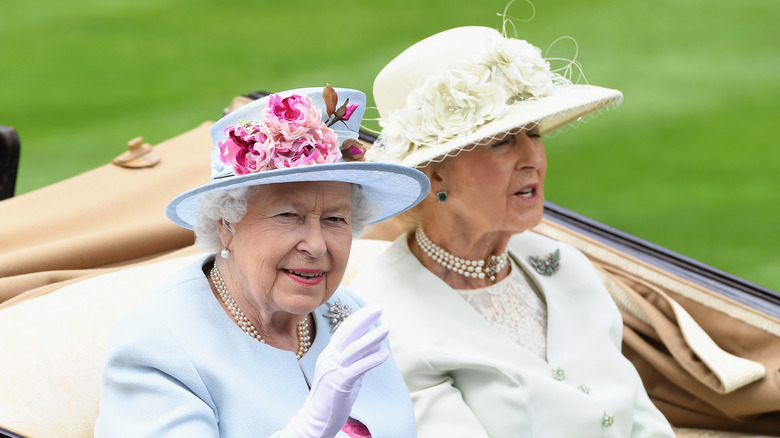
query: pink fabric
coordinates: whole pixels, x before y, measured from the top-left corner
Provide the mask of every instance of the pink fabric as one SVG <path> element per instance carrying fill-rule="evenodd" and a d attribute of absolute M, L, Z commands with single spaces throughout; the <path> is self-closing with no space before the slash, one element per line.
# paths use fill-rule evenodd
<path fill-rule="evenodd" d="M 369 431 L 366 426 L 359 421 L 352 418 L 349 418 L 346 423 L 341 430 L 352 438 L 371 438 L 371 435 Z"/>

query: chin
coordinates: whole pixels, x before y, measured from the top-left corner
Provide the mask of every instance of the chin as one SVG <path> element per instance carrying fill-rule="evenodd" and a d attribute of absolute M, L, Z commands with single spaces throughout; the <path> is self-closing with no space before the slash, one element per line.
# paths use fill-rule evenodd
<path fill-rule="evenodd" d="M 317 296 L 308 296 L 304 298 L 300 298 L 294 301 L 289 303 L 285 306 L 285 310 L 290 314 L 303 315 L 307 314 L 313 311 L 323 303 L 325 302 L 322 295 Z"/>
<path fill-rule="evenodd" d="M 516 213 L 514 217 L 515 219 L 514 224 L 523 231 L 536 226 L 542 221 L 544 209 L 543 202 L 539 201 L 538 203 Z"/>

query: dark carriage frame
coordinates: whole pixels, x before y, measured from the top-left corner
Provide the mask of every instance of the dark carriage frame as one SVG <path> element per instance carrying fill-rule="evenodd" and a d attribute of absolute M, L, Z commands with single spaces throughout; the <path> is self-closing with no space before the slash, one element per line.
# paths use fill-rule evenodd
<path fill-rule="evenodd" d="M 0 200 L 11 198 L 14 194 L 17 176 L 20 151 L 20 142 L 19 137 L 15 129 L 11 127 L 0 125 Z"/>
<path fill-rule="evenodd" d="M 16 434 L 1 427 L 0 428 L 0 438 L 26 438 L 26 437 Z"/>

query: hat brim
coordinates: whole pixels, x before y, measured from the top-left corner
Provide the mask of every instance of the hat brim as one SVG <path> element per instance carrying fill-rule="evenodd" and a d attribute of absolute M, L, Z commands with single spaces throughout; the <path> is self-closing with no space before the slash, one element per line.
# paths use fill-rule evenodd
<path fill-rule="evenodd" d="M 423 167 L 432 162 L 440 161 L 448 156 L 456 154 L 465 147 L 476 144 L 486 139 L 497 137 L 530 123 L 538 123 L 540 135 L 545 135 L 584 116 L 607 106 L 620 104 L 623 98 L 621 91 L 590 85 L 565 85 L 556 87 L 549 95 L 538 99 L 521 101 L 513 105 L 509 111 L 501 117 L 485 124 L 470 133 L 432 147 L 420 148 L 403 159 L 402 164 L 413 167 Z"/>
<path fill-rule="evenodd" d="M 199 197 L 208 192 L 251 186 L 297 182 L 333 181 L 350 183 L 360 185 L 369 199 L 381 206 L 381 210 L 371 223 L 376 223 L 403 212 L 417 204 L 429 193 L 430 183 L 425 175 L 414 169 L 386 163 L 346 162 L 333 163 L 272 170 L 232 177 L 214 181 L 183 193 L 172 200 L 166 208 L 166 214 L 176 225 L 192 230 L 198 217 Z"/>

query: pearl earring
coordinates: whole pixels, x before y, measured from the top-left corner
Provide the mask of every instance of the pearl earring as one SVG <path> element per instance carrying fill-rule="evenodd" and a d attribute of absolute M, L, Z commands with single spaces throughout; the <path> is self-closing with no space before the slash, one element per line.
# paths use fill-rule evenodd
<path fill-rule="evenodd" d="M 220 256 L 224 259 L 228 259 L 230 254 L 230 251 L 226 248 L 224 246 L 220 253 Z"/>
<path fill-rule="evenodd" d="M 442 191 L 437 192 L 436 196 L 439 203 L 443 203 L 447 201 L 448 197 L 448 195 L 447 191 L 442 190 Z"/>

